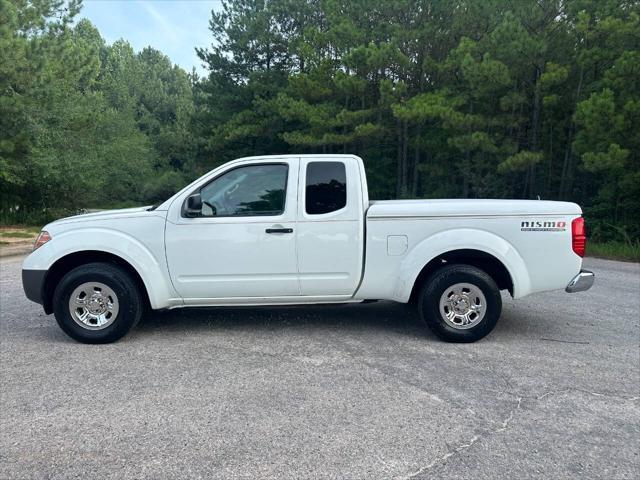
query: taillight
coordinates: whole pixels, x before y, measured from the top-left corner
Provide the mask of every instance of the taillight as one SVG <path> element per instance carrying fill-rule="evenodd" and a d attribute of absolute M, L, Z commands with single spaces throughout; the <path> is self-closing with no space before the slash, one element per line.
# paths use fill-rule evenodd
<path fill-rule="evenodd" d="M 51 240 L 51 236 L 50 236 L 49 232 L 42 230 L 36 239 L 33 248 L 33 250 L 35 250 L 46 243 Z"/>
<path fill-rule="evenodd" d="M 586 245 L 586 238 L 585 229 L 584 218 L 580 217 L 576 218 L 572 221 L 572 248 L 575 253 L 581 257 L 584 257 L 585 253 Z"/>

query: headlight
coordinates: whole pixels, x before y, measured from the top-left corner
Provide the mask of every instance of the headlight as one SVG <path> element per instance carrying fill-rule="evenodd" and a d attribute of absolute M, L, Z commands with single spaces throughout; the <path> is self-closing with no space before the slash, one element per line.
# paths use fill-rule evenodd
<path fill-rule="evenodd" d="M 33 251 L 34 251 L 38 248 L 46 243 L 52 239 L 51 235 L 46 231 L 42 230 L 36 239 L 33 247 Z"/>

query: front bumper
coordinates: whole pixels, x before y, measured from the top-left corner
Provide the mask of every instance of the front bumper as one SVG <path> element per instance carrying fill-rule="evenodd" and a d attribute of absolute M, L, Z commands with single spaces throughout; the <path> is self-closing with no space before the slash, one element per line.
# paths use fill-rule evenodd
<path fill-rule="evenodd" d="M 586 270 L 581 270 L 569 283 L 566 288 L 565 291 L 569 293 L 574 293 L 588 290 L 594 285 L 595 276 L 593 272 Z"/>
<path fill-rule="evenodd" d="M 28 299 L 39 304 L 43 305 L 43 289 L 45 278 L 47 271 L 45 270 L 36 270 L 22 269 L 22 281 L 25 294 Z"/>

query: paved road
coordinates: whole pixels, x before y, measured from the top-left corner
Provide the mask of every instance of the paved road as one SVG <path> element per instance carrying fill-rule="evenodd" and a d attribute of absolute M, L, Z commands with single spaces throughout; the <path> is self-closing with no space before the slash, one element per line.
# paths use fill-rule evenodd
<path fill-rule="evenodd" d="M 586 294 L 549 293 L 514 301 L 505 298 L 504 313 L 495 331 L 483 341 L 469 345 L 444 344 L 437 340 L 405 306 L 385 303 L 356 306 L 220 309 L 155 314 L 119 343 L 103 346 L 84 346 L 67 339 L 52 319 L 22 296 L 18 258 L 1 262 L 1 397 L 0 478 L 147 478 L 151 479 L 192 478 L 538 478 L 638 478 L 640 459 L 640 266 L 634 264 L 588 259 L 586 265 L 597 272 L 596 286 Z"/>

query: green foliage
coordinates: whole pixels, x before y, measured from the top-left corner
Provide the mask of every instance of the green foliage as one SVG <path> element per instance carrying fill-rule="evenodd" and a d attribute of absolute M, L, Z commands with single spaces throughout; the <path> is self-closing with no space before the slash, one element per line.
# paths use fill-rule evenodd
<path fill-rule="evenodd" d="M 510 156 L 503 162 L 498 165 L 498 169 L 500 172 L 523 171 L 540 162 L 543 158 L 543 154 L 540 152 L 534 152 L 523 150 Z"/>
<path fill-rule="evenodd" d="M 305 153 L 353 152 L 365 158 L 372 195 L 385 198 L 451 196 L 565 199 L 581 203 L 595 224 L 603 218 L 625 226 L 632 235 L 640 236 L 639 203 L 640 94 L 638 80 L 640 33 L 638 3 L 614 0 L 582 1 L 501 2 L 497 0 L 457 0 L 449 2 L 422 0 L 365 0 L 320 2 L 316 0 L 278 0 L 271 1 L 223 1 L 223 13 L 212 15 L 211 31 L 220 40 L 212 49 L 199 51 L 202 60 L 209 66 L 210 75 L 196 84 L 196 117 L 204 119 L 200 133 L 206 140 L 196 156 L 203 170 L 239 154 L 300 152 Z"/>
<path fill-rule="evenodd" d="M 83 208 L 101 206 L 114 201 L 149 201 L 153 196 L 146 197 L 140 181 L 173 169 L 186 167 L 193 159 L 194 141 L 191 135 L 191 125 L 194 109 L 191 80 L 185 72 L 173 66 L 165 55 L 148 48 L 136 55 L 124 40 L 107 46 L 97 30 L 86 19 L 73 24 L 73 19 L 80 7 L 79 1 L 44 0 L 36 2 L 21 0 L 0 0 L 0 189 L 2 193 L 0 208 L 6 221 L 36 221 Z"/>
<path fill-rule="evenodd" d="M 212 47 L 196 50 L 209 71 L 205 78 L 187 74 L 151 47 L 136 53 L 124 39 L 108 45 L 86 19 L 74 23 L 80 1 L 46 0 L 0 0 L 0 214 L 6 218 L 45 216 L 59 208 L 67 212 L 86 207 L 161 201 L 194 177 L 226 161 L 245 155 L 292 153 L 356 153 L 365 159 L 372 198 L 495 197 L 560 199 L 580 202 L 600 242 L 640 237 L 640 5 L 624 0 L 543 0 L 536 2 L 505 2 L 498 0 L 225 0 L 211 18 Z"/>
<path fill-rule="evenodd" d="M 5 225 L 30 225 L 35 226 L 39 229 L 47 223 L 65 217 L 81 213 L 80 210 L 57 208 L 41 209 L 28 207 L 17 209 L 14 207 L 4 207 L 0 209 L 0 224 Z"/>
<path fill-rule="evenodd" d="M 0 232 L 0 237 L 13 238 L 33 238 L 34 234 L 30 232 L 22 231 L 4 231 Z"/>
<path fill-rule="evenodd" d="M 153 176 L 145 181 L 142 187 L 142 192 L 143 198 L 147 199 L 153 203 L 160 202 L 168 198 L 187 184 L 184 173 L 174 170 L 167 170 L 158 175 Z"/>
<path fill-rule="evenodd" d="M 640 262 L 640 240 L 633 243 L 625 243 L 618 241 L 611 241 L 606 243 L 590 242 L 587 246 L 587 255 L 606 259 L 619 260 L 623 260 L 636 262 Z"/>

